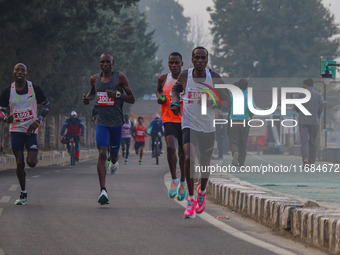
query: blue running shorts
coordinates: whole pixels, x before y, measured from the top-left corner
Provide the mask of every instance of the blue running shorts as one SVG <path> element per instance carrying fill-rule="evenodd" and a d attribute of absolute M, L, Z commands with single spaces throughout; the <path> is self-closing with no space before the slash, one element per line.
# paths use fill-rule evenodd
<path fill-rule="evenodd" d="M 24 146 L 26 147 L 27 151 L 38 151 L 37 135 L 35 134 L 27 135 L 27 133 L 19 132 L 11 132 L 11 138 L 12 148 L 13 152 L 23 151 L 24 150 Z"/>
<path fill-rule="evenodd" d="M 107 146 L 110 145 L 110 151 L 114 151 L 115 152 L 119 151 L 122 137 L 122 126 L 114 127 L 110 127 L 102 126 L 98 125 L 97 127 L 96 125 L 96 139 L 97 147 Z"/>

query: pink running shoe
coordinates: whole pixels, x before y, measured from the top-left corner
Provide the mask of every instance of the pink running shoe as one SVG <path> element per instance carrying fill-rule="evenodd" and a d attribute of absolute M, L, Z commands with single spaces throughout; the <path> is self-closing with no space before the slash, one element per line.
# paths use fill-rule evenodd
<path fill-rule="evenodd" d="M 197 188 L 197 199 L 196 204 L 197 204 L 196 208 L 196 212 L 199 214 L 203 213 L 204 209 L 205 211 L 206 205 L 206 192 L 204 195 L 200 193 L 200 190 L 201 186 L 200 184 Z"/>
<path fill-rule="evenodd" d="M 195 199 L 190 199 L 192 200 L 188 200 L 187 205 L 187 207 L 184 213 L 184 218 L 186 219 L 190 219 L 188 218 L 192 219 L 195 218 L 195 211 L 196 203 Z"/>

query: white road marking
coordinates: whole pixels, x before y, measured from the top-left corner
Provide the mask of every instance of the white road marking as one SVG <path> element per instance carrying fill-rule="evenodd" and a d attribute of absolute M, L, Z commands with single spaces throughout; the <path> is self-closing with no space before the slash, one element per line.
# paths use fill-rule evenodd
<path fill-rule="evenodd" d="M 4 250 L 2 249 L 0 249 L 0 255 L 5 255 Z"/>
<path fill-rule="evenodd" d="M 2 213 L 3 212 L 3 208 L 0 208 L 0 217 Z M 0 252 L 0 254 L 1 254 L 1 253 Z"/>
<path fill-rule="evenodd" d="M 4 196 L 0 199 L 0 203 L 5 203 L 10 201 L 11 197 L 12 196 Z"/>
<path fill-rule="evenodd" d="M 35 175 L 33 176 L 31 177 L 33 178 L 38 178 L 42 175 Z"/>
<path fill-rule="evenodd" d="M 263 248 L 272 252 L 276 254 L 283 255 L 295 255 L 295 253 L 277 246 L 271 244 L 263 241 L 259 239 L 253 237 L 245 233 L 222 222 L 218 220 L 208 213 L 204 212 L 203 214 L 199 215 L 197 214 L 198 217 L 212 225 L 229 234 L 237 238 L 245 241 L 259 247 Z M 169 174 L 164 175 L 164 182 L 167 188 L 168 188 L 170 183 L 171 182 L 167 181 Z M 181 202 L 176 199 L 175 200 L 176 202 L 183 207 L 186 208 L 186 203 L 185 201 L 181 201 Z"/>
<path fill-rule="evenodd" d="M 18 189 L 19 185 L 17 184 L 12 184 L 9 189 L 9 191 L 16 191 Z"/>

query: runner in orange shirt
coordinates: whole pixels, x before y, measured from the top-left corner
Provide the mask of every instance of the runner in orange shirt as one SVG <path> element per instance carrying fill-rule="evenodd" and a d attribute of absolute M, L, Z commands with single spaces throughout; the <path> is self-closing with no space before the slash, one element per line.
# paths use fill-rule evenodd
<path fill-rule="evenodd" d="M 184 200 L 186 196 L 186 185 L 184 171 L 184 155 L 182 143 L 182 131 L 181 126 L 182 114 L 176 115 L 170 109 L 172 93 L 172 88 L 181 72 L 181 68 L 183 65 L 181 53 L 174 52 L 169 55 L 168 65 L 171 72 L 160 76 L 159 75 L 156 94 L 158 98 L 158 103 L 162 105 L 162 120 L 164 124 L 165 136 L 167 151 L 167 158 L 172 179 L 171 185 L 168 194 L 169 198 L 176 198 L 180 201 Z M 176 152 L 176 139 L 178 143 L 178 155 L 181 174 L 180 182 L 178 179 L 176 172 L 177 159 Z M 182 101 L 178 106 L 182 105 Z"/>

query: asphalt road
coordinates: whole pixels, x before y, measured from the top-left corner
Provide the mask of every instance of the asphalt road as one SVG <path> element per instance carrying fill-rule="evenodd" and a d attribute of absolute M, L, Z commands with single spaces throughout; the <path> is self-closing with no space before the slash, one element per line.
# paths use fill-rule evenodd
<path fill-rule="evenodd" d="M 74 166 L 64 166 L 40 167 L 29 169 L 27 177 L 28 202 L 27 206 L 17 206 L 13 203 L 19 197 L 20 190 L 14 169 L 0 172 L 0 255 L 19 254 L 164 254 L 248 254 L 256 255 L 275 254 L 324 254 L 320 251 L 304 245 L 251 221 L 243 218 L 221 207 L 208 202 L 208 208 L 202 215 L 193 219 L 183 219 L 185 202 L 180 203 L 167 197 L 167 189 L 169 178 L 165 155 L 161 159 L 161 165 L 157 166 L 150 155 L 146 153 L 144 163 L 141 167 L 133 154 L 128 165 L 121 164 L 117 174 L 107 176 L 107 185 L 110 201 L 109 205 L 101 206 L 96 202 L 100 192 L 96 169 L 96 160 L 82 162 Z M 229 219 L 216 220 L 216 216 L 229 216 Z"/>

